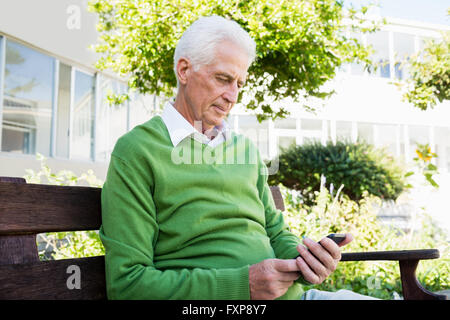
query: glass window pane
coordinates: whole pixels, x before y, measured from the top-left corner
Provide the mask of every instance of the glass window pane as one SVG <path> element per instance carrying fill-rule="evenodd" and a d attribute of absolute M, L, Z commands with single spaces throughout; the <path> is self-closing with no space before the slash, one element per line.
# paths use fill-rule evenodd
<path fill-rule="evenodd" d="M 268 140 L 268 121 L 266 120 L 259 123 L 256 116 L 250 115 L 238 115 L 238 130 L 239 134 L 242 134 L 251 140 L 258 148 L 262 157 L 266 160 L 268 157 Z"/>
<path fill-rule="evenodd" d="M 351 139 L 352 135 L 352 123 L 349 121 L 336 121 L 336 136 L 337 140 L 345 140 L 349 141 Z"/>
<path fill-rule="evenodd" d="M 358 63 L 351 63 L 350 66 L 350 71 L 352 75 L 363 75 L 364 73 L 364 68 L 362 64 Z M 361 34 L 354 33 L 350 33 L 350 38 L 355 39 L 360 43 L 362 44 L 363 43 Z"/>
<path fill-rule="evenodd" d="M 394 155 L 398 154 L 397 151 L 397 145 L 398 139 L 400 139 L 398 127 L 397 125 L 377 124 L 377 141 L 379 146 L 388 148 L 387 149 L 387 151 Z"/>
<path fill-rule="evenodd" d="M 410 154 L 408 160 L 410 160 L 417 156 L 415 151 L 417 147 L 417 144 L 428 144 L 430 143 L 429 134 L 429 127 L 425 126 L 409 126 L 408 128 L 409 138 L 410 150 Z"/>
<path fill-rule="evenodd" d="M 436 160 L 438 167 L 450 171 L 450 128 L 441 127 L 437 127 L 435 130 L 435 152 L 438 156 Z"/>
<path fill-rule="evenodd" d="M 132 129 L 136 126 L 146 122 L 152 118 L 160 107 L 163 103 L 156 97 L 153 95 L 144 95 L 136 93 L 132 93 L 130 96 L 129 107 L 130 105 L 130 129 Z"/>
<path fill-rule="evenodd" d="M 275 128 L 284 129 L 296 129 L 296 119 L 292 118 L 286 118 L 284 119 L 276 119 L 274 122 L 274 126 Z"/>
<path fill-rule="evenodd" d="M 74 100 L 73 113 L 73 125 L 71 145 L 71 156 L 75 158 L 90 159 L 92 158 L 94 134 L 93 125 L 94 119 L 95 97 L 95 81 L 94 77 L 79 71 L 76 71 L 75 78 Z"/>
<path fill-rule="evenodd" d="M 128 101 L 126 101 L 119 105 L 114 105 L 110 106 L 111 114 L 111 118 L 110 122 L 111 126 L 111 133 L 109 137 L 109 143 L 111 152 L 116 142 L 121 136 L 127 132 Z M 123 94 L 127 92 L 127 86 L 124 84 L 117 81 L 111 81 L 112 92 L 119 94 Z"/>
<path fill-rule="evenodd" d="M 106 77 L 102 77 L 100 86 L 101 94 L 101 101 L 98 112 L 98 118 L 96 123 L 97 127 L 96 156 L 96 160 L 107 160 L 111 153 L 118 138 L 127 132 L 128 103 L 127 101 L 120 105 L 110 105 L 106 97 L 111 93 L 120 94 L 126 93 L 127 89 L 126 85 L 115 80 Z"/>
<path fill-rule="evenodd" d="M 390 77 L 389 60 L 389 45 L 388 32 L 384 31 L 377 31 L 379 32 L 371 33 L 367 34 L 367 39 L 368 45 L 372 45 L 375 52 L 371 57 L 374 62 L 378 64 L 378 68 L 376 72 L 371 74 L 372 76 L 376 76 L 388 78 Z"/>
<path fill-rule="evenodd" d="M 5 74 L 2 131 L 2 151 L 29 154 L 40 153 L 46 156 L 50 154 L 51 123 L 54 71 L 54 59 L 22 45 L 11 41 L 6 41 Z"/>
<path fill-rule="evenodd" d="M 296 144 L 296 139 L 295 137 L 291 137 L 279 136 L 278 139 L 278 149 L 280 153 L 292 146 Z"/>
<path fill-rule="evenodd" d="M 363 140 L 370 144 L 374 144 L 374 135 L 373 124 L 369 123 L 357 123 L 358 137 L 359 140 Z"/>
<path fill-rule="evenodd" d="M 313 130 L 322 131 L 322 120 L 310 119 L 301 119 L 301 130 Z"/>
<path fill-rule="evenodd" d="M 57 114 L 56 137 L 56 156 L 60 157 L 69 158 L 69 139 L 70 117 L 70 110 L 71 71 L 71 67 L 60 62 L 59 71 L 58 96 Z"/>
<path fill-rule="evenodd" d="M 408 73 L 404 63 L 402 64 L 403 61 L 408 59 L 410 55 L 414 54 L 415 50 L 414 45 L 414 36 L 409 34 L 399 33 L 394 33 L 394 42 L 395 62 L 396 60 L 395 69 L 395 74 L 396 78 L 401 79 L 408 77 Z"/>

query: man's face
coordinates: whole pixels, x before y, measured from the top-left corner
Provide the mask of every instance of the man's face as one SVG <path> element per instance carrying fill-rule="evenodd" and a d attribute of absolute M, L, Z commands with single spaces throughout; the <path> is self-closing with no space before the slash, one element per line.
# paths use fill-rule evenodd
<path fill-rule="evenodd" d="M 207 130 L 222 123 L 222 121 L 228 114 L 237 101 L 239 91 L 244 84 L 247 75 L 248 63 L 248 56 L 244 50 L 231 42 L 225 41 L 216 47 L 216 54 L 211 64 L 202 66 L 196 71 L 192 68 L 186 71 L 185 94 L 188 116 L 192 122 L 201 121 L 203 131 Z"/>

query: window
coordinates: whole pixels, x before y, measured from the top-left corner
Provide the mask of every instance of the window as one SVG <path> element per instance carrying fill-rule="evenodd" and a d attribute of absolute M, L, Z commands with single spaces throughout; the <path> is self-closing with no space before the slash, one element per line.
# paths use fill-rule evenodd
<path fill-rule="evenodd" d="M 69 140 L 70 118 L 70 110 L 71 88 L 71 67 L 60 62 L 59 69 L 58 98 L 57 108 L 56 131 L 56 156 L 65 158 L 69 158 Z"/>
<path fill-rule="evenodd" d="M 292 118 L 286 118 L 282 119 L 278 119 L 274 120 L 274 127 L 280 129 L 296 129 L 296 119 Z"/>
<path fill-rule="evenodd" d="M 250 115 L 239 115 L 238 124 L 239 134 L 242 134 L 248 138 L 253 141 L 258 148 L 262 157 L 264 158 L 268 158 L 269 150 L 268 121 L 266 120 L 259 123 L 256 116 Z"/>
<path fill-rule="evenodd" d="M 130 129 L 147 121 L 155 115 L 155 111 L 159 110 L 160 105 L 163 108 L 162 102 L 156 96 L 152 95 L 143 95 L 136 93 L 130 93 L 130 99 L 129 103 L 130 111 L 129 115 L 130 119 Z"/>
<path fill-rule="evenodd" d="M 301 130 L 305 130 L 322 131 L 322 120 L 312 119 L 301 119 Z"/>
<path fill-rule="evenodd" d="M 407 60 L 409 56 L 415 53 L 414 42 L 414 36 L 409 34 L 399 33 L 394 33 L 394 46 L 395 62 L 396 60 L 395 67 L 395 78 L 402 79 L 408 76 L 408 73 L 405 67 L 403 62 Z"/>
<path fill-rule="evenodd" d="M 374 62 L 378 64 L 378 67 L 376 72 L 371 75 L 386 78 L 390 78 L 390 72 L 389 49 L 389 45 L 388 32 L 384 31 L 378 31 L 378 32 L 367 34 L 367 40 L 368 44 L 372 46 L 375 51 L 371 58 Z"/>
<path fill-rule="evenodd" d="M 351 141 L 352 135 L 352 123 L 349 121 L 336 121 L 336 136 L 337 140 L 342 141 Z"/>
<path fill-rule="evenodd" d="M 436 153 L 438 157 L 436 158 L 437 165 L 440 169 L 444 169 L 450 171 L 450 128 L 442 127 L 436 127 L 434 137 L 435 135 L 435 150 L 431 151 Z"/>
<path fill-rule="evenodd" d="M 323 130 L 323 120 L 313 119 L 301 119 L 300 126 L 301 124 L 301 140 L 303 144 L 310 142 L 317 141 L 321 141 L 324 139 L 322 139 L 325 133 Z"/>
<path fill-rule="evenodd" d="M 46 156 L 50 156 L 51 122 L 55 60 L 52 58 L 12 41 L 7 40 L 6 45 L 3 108 L 1 151 L 29 154 L 38 152 Z"/>
<path fill-rule="evenodd" d="M 71 150 L 71 157 L 81 159 L 93 159 L 94 125 L 95 91 L 95 80 L 94 76 L 85 73 L 77 70 L 75 73 L 75 82 L 72 114 L 73 118 L 72 125 Z"/>
<path fill-rule="evenodd" d="M 101 77 L 100 87 L 101 95 L 101 102 L 99 106 L 98 117 L 96 123 L 97 128 L 96 155 L 96 160 L 104 161 L 108 159 L 118 138 L 127 132 L 128 116 L 128 102 L 126 101 L 120 105 L 110 105 L 107 99 L 108 94 L 112 93 L 119 94 L 126 93 L 127 89 L 126 85 L 115 80 L 102 76 Z"/>
<path fill-rule="evenodd" d="M 412 160 L 415 156 L 416 158 L 416 153 L 415 151 L 417 147 L 417 144 L 428 144 L 430 143 L 429 134 L 429 127 L 425 126 L 412 126 L 414 125 L 408 127 L 409 134 L 410 156 L 409 154 L 407 160 Z"/>
<path fill-rule="evenodd" d="M 358 123 L 357 125 L 358 135 L 358 139 L 361 140 L 362 140 L 370 144 L 374 144 L 374 125 L 370 123 Z"/>
<path fill-rule="evenodd" d="M 351 63 L 350 66 L 350 73 L 353 75 L 363 75 L 364 73 L 364 67 L 362 64 L 358 63 Z M 361 44 L 363 43 L 363 39 L 361 34 L 351 33 L 350 34 L 350 38 L 355 39 Z"/>
<path fill-rule="evenodd" d="M 398 125 L 378 124 L 377 127 L 377 145 L 386 148 L 388 152 L 394 155 L 398 155 L 400 152 L 399 148 L 400 138 L 400 131 Z"/>
<path fill-rule="evenodd" d="M 283 150 L 287 149 L 292 146 L 295 145 L 296 145 L 296 138 L 294 137 L 283 136 L 279 136 L 278 139 L 278 147 L 279 153 L 283 152 Z"/>

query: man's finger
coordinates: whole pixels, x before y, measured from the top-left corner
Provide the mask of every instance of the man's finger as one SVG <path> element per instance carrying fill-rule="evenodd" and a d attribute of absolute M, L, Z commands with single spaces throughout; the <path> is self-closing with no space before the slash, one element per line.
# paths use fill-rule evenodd
<path fill-rule="evenodd" d="M 314 242 L 319 247 L 310 246 L 309 251 L 305 247 L 300 247 L 300 254 L 302 258 L 308 265 L 310 269 L 314 271 L 316 275 L 326 277 L 328 274 L 326 269 L 331 262 L 326 261 L 328 260 L 332 261 L 332 258 L 328 252 L 321 246 Z M 313 240 L 308 241 L 305 237 L 304 243 L 309 246 L 309 242 Z"/>
<path fill-rule="evenodd" d="M 297 263 L 292 259 L 285 259 L 287 260 L 281 259 L 274 259 L 274 267 L 277 271 L 282 272 L 295 272 L 299 271 Z"/>
<path fill-rule="evenodd" d="M 302 252 L 302 256 L 307 263 L 319 274 L 323 274 L 325 271 L 325 267 L 329 269 L 333 269 L 334 263 L 334 259 L 332 255 L 320 244 L 310 239 L 305 237 L 303 241 L 305 245 L 309 248 L 309 252 L 303 253 Z M 336 250 L 339 248 L 333 244 Z"/>
<path fill-rule="evenodd" d="M 320 283 L 320 280 L 318 276 L 311 269 L 302 257 L 297 257 L 295 260 L 297 264 L 304 279 L 308 282 L 312 284 L 316 284 Z"/>
<path fill-rule="evenodd" d="M 346 237 L 345 238 L 339 245 L 339 247 L 345 246 L 346 245 L 352 241 L 354 240 L 354 238 L 352 234 L 350 233 L 346 233 Z"/>
<path fill-rule="evenodd" d="M 279 277 L 278 281 L 287 282 L 292 282 L 296 280 L 300 277 L 301 273 L 298 271 L 296 272 L 281 272 L 279 273 Z"/>
<path fill-rule="evenodd" d="M 339 248 L 337 244 L 332 240 L 328 238 L 323 238 L 320 242 L 321 246 L 326 249 L 333 259 L 338 260 L 342 259 L 341 258 L 341 253 Z"/>

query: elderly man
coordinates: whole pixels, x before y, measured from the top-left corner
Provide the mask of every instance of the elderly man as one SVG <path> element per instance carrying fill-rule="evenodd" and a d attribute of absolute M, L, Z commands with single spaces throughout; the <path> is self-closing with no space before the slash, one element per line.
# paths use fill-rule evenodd
<path fill-rule="evenodd" d="M 281 212 L 275 208 L 267 182 L 267 169 L 253 144 L 244 136 L 235 134 L 228 129 L 225 119 L 237 100 L 240 88 L 245 84 L 248 69 L 255 56 L 255 43 L 237 23 L 217 16 L 200 18 L 187 29 L 178 43 L 174 57 L 174 70 L 179 84 L 175 100 L 167 104 L 161 116 L 156 116 L 121 137 L 114 148 L 106 180 L 102 192 L 102 225 L 100 235 L 106 250 L 106 281 L 108 299 L 300 299 L 302 292 L 301 282 L 321 283 L 336 267 L 341 255 L 338 245 L 326 237 L 319 244 L 306 238 L 302 241 L 288 230 Z M 316 290 L 303 298 L 324 297 Z M 341 297 L 356 298 L 361 297 L 346 291 Z M 341 245 L 347 244 L 353 239 L 349 234 Z M 205 154 L 212 155 L 213 161 L 205 161 Z"/>

